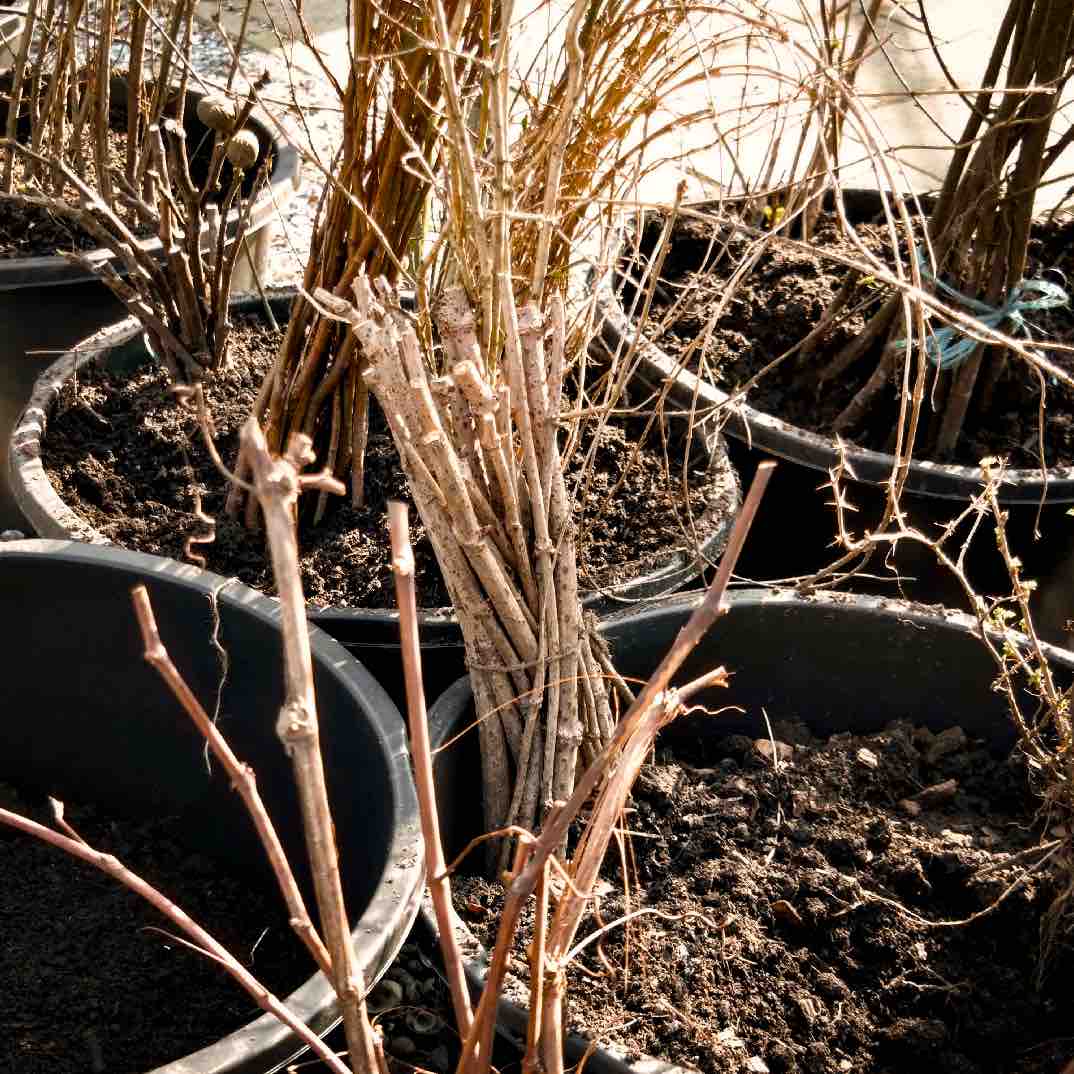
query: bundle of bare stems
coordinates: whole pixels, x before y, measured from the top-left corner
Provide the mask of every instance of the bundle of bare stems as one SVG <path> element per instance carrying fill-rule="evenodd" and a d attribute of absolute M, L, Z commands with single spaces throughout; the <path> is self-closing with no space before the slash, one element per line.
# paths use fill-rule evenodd
<path fill-rule="evenodd" d="M 344 141 L 326 189 L 303 282 L 306 296 L 321 288 L 347 301 L 360 274 L 413 291 L 418 307 L 417 331 L 427 352 L 432 346 L 431 295 L 455 282 L 464 286 L 477 311 L 481 343 L 487 352 L 500 348 L 499 291 L 492 276 L 505 271 L 502 242 L 491 234 L 475 244 L 476 226 L 463 215 L 476 203 L 489 221 L 495 197 L 510 205 L 511 219 L 503 223 L 513 273 L 538 281 L 562 292 L 598 205 L 610 205 L 644 172 L 644 146 L 702 118 L 702 112 L 646 122 L 656 103 L 707 77 L 718 42 L 691 36 L 692 5 L 653 7 L 638 0 L 602 0 L 581 12 L 573 8 L 557 23 L 539 7 L 527 17 L 548 21 L 548 39 L 521 72 L 510 34 L 521 13 L 508 2 L 477 3 L 392 3 L 352 6 L 352 62 L 345 90 L 336 85 L 344 111 Z M 263 384 L 254 412 L 274 450 L 280 450 L 294 430 L 310 435 L 335 475 L 349 483 L 353 503 L 363 503 L 365 446 L 368 430 L 368 390 L 362 376 L 365 361 L 352 334 L 305 296 L 296 299 L 280 356 Z M 438 50 L 450 38 L 456 62 L 446 67 Z M 502 144 L 497 149 L 495 123 L 507 122 Z M 505 102 L 494 106 L 492 90 L 495 79 Z M 327 504 L 321 497 L 313 513 L 320 520 Z M 444 243 L 454 246 L 456 256 L 445 256 Z M 239 496 L 228 507 L 238 513 Z M 457 142 L 465 128 L 467 145 Z"/>
<path fill-rule="evenodd" d="M 189 57 L 196 4 L 191 0 L 162 4 L 108 0 L 96 6 L 80 2 L 64 5 L 30 0 L 7 93 L 6 133 L 1 142 L 4 199 L 27 210 L 47 212 L 98 242 L 110 257 L 63 251 L 66 257 L 98 275 L 143 324 L 156 354 L 178 384 L 189 385 L 219 366 L 226 358 L 229 325 L 227 310 L 237 258 L 244 249 L 250 209 L 271 163 L 248 124 L 259 84 L 242 98 L 232 91 L 237 65 L 233 65 L 225 87 L 200 98 L 196 110 L 201 129 L 186 120 L 187 94 L 195 77 Z M 159 238 L 164 254 L 143 240 Z"/>
<path fill-rule="evenodd" d="M 1012 0 L 1000 25 L 980 90 L 972 97 L 962 94 L 971 112 L 955 147 L 913 269 L 913 284 L 941 296 L 965 295 L 954 304 L 973 309 L 973 301 L 997 311 L 1006 310 L 1026 285 L 1027 253 L 1037 196 L 1048 173 L 1074 138 L 1070 127 L 1049 143 L 1052 127 L 1060 113 L 1061 96 L 1074 71 L 1074 9 L 1059 0 Z M 969 344 L 957 350 L 937 340 L 920 344 L 938 370 L 933 391 L 935 416 L 918 438 L 911 428 L 909 442 L 940 461 L 952 457 L 973 403 L 979 413 L 988 413 L 996 386 L 1007 366 L 1010 347 L 991 345 L 991 338 L 970 332 L 961 335 Z M 907 308 L 906 294 L 895 292 L 870 319 L 864 332 L 822 372 L 822 379 L 839 375 L 883 343 L 882 355 L 872 375 L 834 423 L 837 433 L 854 429 L 868 415 L 872 401 L 892 377 L 900 355 L 909 349 L 892 345 L 894 339 L 908 336 L 920 313 Z M 1008 315 L 1000 317 L 999 324 L 1010 328 Z M 1052 363 L 1035 362 L 1038 371 Z M 946 277 L 943 287 L 934 282 Z"/>
<path fill-rule="evenodd" d="M 455 26 L 437 1 L 423 8 L 423 38 L 414 44 L 435 59 L 444 108 L 436 158 L 417 167 L 434 177 L 445 220 L 420 264 L 416 316 L 404 310 L 388 278 L 372 278 L 353 262 L 334 290 L 315 290 L 322 325 L 351 325 L 345 353 L 388 419 L 398 452 L 462 628 L 479 713 L 486 826 L 532 826 L 572 792 L 579 767 L 592 761 L 610 740 L 613 723 L 605 656 L 582 615 L 572 515 L 559 438 L 564 377 L 583 351 L 587 335 L 569 336 L 564 296 L 570 263 L 593 200 L 614 194 L 623 181 L 623 138 L 653 90 L 669 80 L 693 78 L 698 53 L 665 52 L 686 11 L 577 1 L 568 14 L 562 70 L 518 106 L 511 89 L 514 11 L 509 1 L 484 11 L 498 20 L 463 66 L 465 24 Z M 475 85 L 480 107 L 466 100 L 465 85 Z M 624 30 L 635 47 L 623 50 Z M 329 465 L 339 460 L 329 444 Z"/>

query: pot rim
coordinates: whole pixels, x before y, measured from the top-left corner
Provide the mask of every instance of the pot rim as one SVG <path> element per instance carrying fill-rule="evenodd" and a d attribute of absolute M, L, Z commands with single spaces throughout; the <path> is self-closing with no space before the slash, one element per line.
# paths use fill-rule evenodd
<path fill-rule="evenodd" d="M 339 681 L 354 705 L 366 714 L 382 746 L 389 773 L 393 801 L 390 822 L 392 840 L 385 858 L 385 867 L 369 904 L 350 930 L 356 949 L 367 956 L 363 969 L 380 960 L 387 967 L 404 942 L 417 913 L 424 885 L 424 849 L 420 827 L 416 791 L 410 778 L 409 749 L 404 723 L 396 708 L 369 670 L 326 633 L 314 627 L 309 634 L 314 663 Z M 63 561 L 99 570 L 115 571 L 117 577 L 150 576 L 209 599 L 214 598 L 280 631 L 281 604 L 239 582 L 187 564 L 122 548 L 55 539 L 30 539 L 0 543 L 0 560 Z M 226 1036 L 189 1055 L 154 1068 L 147 1074 L 227 1074 L 262 1056 L 280 1056 L 279 1069 L 306 1050 L 288 1028 L 267 1012 Z M 284 1000 L 297 1016 L 322 1035 L 339 1023 L 333 986 L 318 970 Z"/>
<path fill-rule="evenodd" d="M 268 182 L 251 207 L 247 236 L 248 241 L 270 223 L 300 189 L 302 160 L 289 127 L 277 119 L 270 118 L 262 107 L 254 107 L 247 126 L 256 133 L 260 142 L 275 156 Z M 59 254 L 0 259 L 0 291 L 63 286 L 99 280 L 95 273 L 70 262 Z M 100 247 L 83 251 L 84 255 L 98 264 L 117 263 L 114 256 L 107 248 Z M 164 260 L 163 245 L 160 237 L 150 237 L 140 242 L 141 247 Z M 112 82 L 112 94 L 126 102 L 126 80 L 114 75 Z M 187 90 L 188 107 L 193 106 L 206 94 L 201 91 Z M 239 210 L 234 208 L 227 219 L 229 228 L 238 221 Z M 116 265 L 118 271 L 123 272 L 122 266 Z"/>
<path fill-rule="evenodd" d="M 53 361 L 37 378 L 31 396 L 12 432 L 8 456 L 8 481 L 15 503 L 39 536 L 60 539 L 73 539 L 99 545 L 112 543 L 63 501 L 45 469 L 41 457 L 50 412 L 61 389 L 82 367 L 98 359 L 103 353 L 134 340 L 143 330 L 133 315 L 96 332 Z M 726 494 L 695 520 L 696 530 L 707 535 L 697 551 L 682 546 L 664 554 L 654 566 L 651 561 L 634 561 L 647 566 L 647 572 L 583 594 L 583 606 L 601 618 L 639 601 L 663 598 L 698 576 L 706 565 L 717 561 L 728 541 L 741 497 L 741 487 L 721 437 L 713 438 L 708 487 L 727 489 Z M 309 618 L 330 632 L 359 620 L 371 633 L 368 643 L 398 646 L 399 617 L 397 609 L 326 606 L 307 603 Z M 451 607 L 418 608 L 424 644 L 461 645 L 459 622 Z M 265 298 L 282 311 L 298 293 L 294 287 L 265 289 Z M 235 312 L 251 312 L 264 308 L 260 296 L 248 294 L 232 298 L 231 307 Z M 622 567 L 629 574 L 632 563 Z"/>
<path fill-rule="evenodd" d="M 598 339 L 612 353 L 636 346 L 638 375 L 658 391 L 670 383 L 669 396 L 679 408 L 702 412 L 705 421 L 725 420 L 722 429 L 747 445 L 825 474 L 845 461 L 856 482 L 881 486 L 889 484 L 895 469 L 896 457 L 799 427 L 756 408 L 685 369 L 647 336 L 636 334 L 614 288 L 615 260 L 599 280 L 594 269 L 590 274 L 599 323 Z M 1074 466 L 1048 468 L 1044 478 L 1040 469 L 1013 468 L 1005 470 L 999 488 L 1001 502 L 1009 504 L 1074 503 Z M 905 488 L 909 492 L 931 498 L 965 500 L 976 493 L 983 483 L 978 467 L 913 459 L 909 465 Z M 709 211 L 736 198 L 690 202 L 694 210 Z M 861 198 L 879 197 L 879 190 L 844 190 Z M 629 238 L 630 226 L 623 228 L 620 251 Z"/>

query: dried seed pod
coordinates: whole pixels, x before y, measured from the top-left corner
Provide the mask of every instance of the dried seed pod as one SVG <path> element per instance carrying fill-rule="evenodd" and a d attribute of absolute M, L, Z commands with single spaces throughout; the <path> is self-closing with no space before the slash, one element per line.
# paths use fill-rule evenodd
<path fill-rule="evenodd" d="M 237 116 L 237 112 L 234 102 L 227 96 L 220 94 L 209 94 L 198 101 L 196 108 L 197 117 L 207 127 L 215 132 L 227 134 L 232 130 Z"/>
<path fill-rule="evenodd" d="M 242 130 L 234 134 L 228 141 L 226 151 L 228 159 L 236 169 L 244 171 L 250 168 L 256 161 L 259 155 L 260 147 L 257 137 L 252 131 Z"/>

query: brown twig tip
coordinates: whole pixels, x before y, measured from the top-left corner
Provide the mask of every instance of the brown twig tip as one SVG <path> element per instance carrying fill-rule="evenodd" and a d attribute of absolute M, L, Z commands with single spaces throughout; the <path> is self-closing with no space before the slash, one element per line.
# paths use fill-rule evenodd
<path fill-rule="evenodd" d="M 415 563 L 410 539 L 409 520 L 409 508 L 403 501 L 391 500 L 388 504 L 388 520 L 392 551 L 392 570 L 398 575 L 414 575 Z"/>
<path fill-rule="evenodd" d="M 138 585 L 131 590 L 131 597 L 141 633 L 144 649 L 144 659 L 149 663 L 159 662 L 164 652 L 162 643 L 147 589 L 145 585 Z"/>

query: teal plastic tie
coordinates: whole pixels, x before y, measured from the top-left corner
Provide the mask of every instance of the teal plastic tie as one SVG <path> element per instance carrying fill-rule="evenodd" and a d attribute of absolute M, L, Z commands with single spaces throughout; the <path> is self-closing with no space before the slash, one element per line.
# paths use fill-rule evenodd
<path fill-rule="evenodd" d="M 923 278 L 930 280 L 938 290 L 976 315 L 976 321 L 991 329 L 997 329 L 1008 320 L 1013 327 L 1010 335 L 1022 335 L 1032 340 L 1031 327 L 1023 315 L 1027 312 L 1069 305 L 1069 297 L 1066 291 L 1058 285 L 1041 279 L 1023 279 L 1012 288 L 1005 302 L 1000 307 L 992 307 L 955 289 L 936 277 L 926 263 L 923 255 L 919 251 L 918 258 Z M 926 353 L 932 364 L 944 371 L 956 367 L 968 358 L 978 346 L 978 341 L 968 336 L 957 326 L 945 325 L 931 334 L 926 343 Z M 908 340 L 898 340 L 896 345 L 905 348 Z"/>

